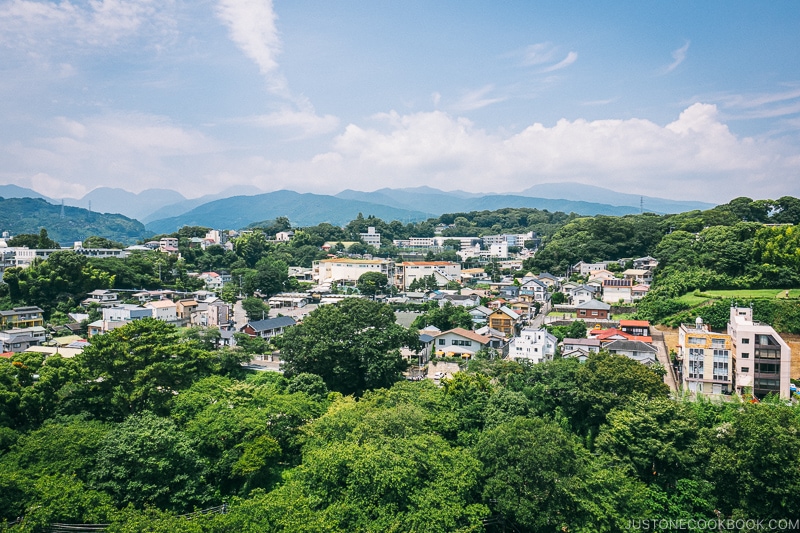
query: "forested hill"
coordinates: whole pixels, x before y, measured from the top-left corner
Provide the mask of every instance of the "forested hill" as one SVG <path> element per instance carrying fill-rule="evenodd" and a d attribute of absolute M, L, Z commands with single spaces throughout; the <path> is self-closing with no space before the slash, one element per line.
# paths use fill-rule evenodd
<path fill-rule="evenodd" d="M 145 228 L 140 222 L 121 215 L 96 213 L 80 208 L 64 206 L 62 216 L 62 206 L 49 203 L 42 199 L 30 198 L 0 198 L 0 230 L 9 231 L 12 235 L 23 234 L 38 234 L 41 228 L 46 228 L 50 237 L 64 246 L 70 245 L 76 241 L 81 241 L 90 236 L 99 235 L 115 241 L 132 244 L 146 236 Z"/>

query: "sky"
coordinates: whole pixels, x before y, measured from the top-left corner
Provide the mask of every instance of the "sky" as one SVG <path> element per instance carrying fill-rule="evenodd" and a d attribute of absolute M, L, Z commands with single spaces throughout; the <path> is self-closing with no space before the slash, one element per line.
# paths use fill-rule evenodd
<path fill-rule="evenodd" d="M 284 189 L 316 193 L 424 186 L 488 193 L 516 193 L 539 183 L 578 182 L 635 194 L 722 203 L 739 196 L 775 199 L 800 193 L 800 1 L 604 2 L 354 0 L 0 0 L 0 184 L 18 184 L 54 198 L 79 198 L 96 187 L 119 187 L 136 193 L 149 188 L 171 188 L 190 198 L 221 192 L 248 194 Z"/>

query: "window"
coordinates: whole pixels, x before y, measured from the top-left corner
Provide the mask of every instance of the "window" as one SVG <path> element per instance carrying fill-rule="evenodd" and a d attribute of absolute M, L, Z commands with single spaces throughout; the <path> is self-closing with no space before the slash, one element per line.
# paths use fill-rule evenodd
<path fill-rule="evenodd" d="M 706 343 L 706 339 L 701 337 L 689 337 L 687 342 L 689 343 L 687 344 L 694 344 L 705 345 Z"/>
<path fill-rule="evenodd" d="M 750 369 L 749 367 L 742 367 L 741 372 L 744 373 L 749 373 Z"/>
<path fill-rule="evenodd" d="M 439 339 L 438 344 L 441 346 L 445 345 L 446 343 L 445 339 Z"/>
<path fill-rule="evenodd" d="M 728 363 L 718 362 L 713 362 L 713 380 L 728 380 Z"/>
<path fill-rule="evenodd" d="M 742 344 L 748 344 L 750 343 L 750 339 L 748 338 L 742 338 L 741 340 Z"/>
<path fill-rule="evenodd" d="M 741 355 L 742 358 L 744 359 L 749 358 L 749 353 L 745 352 L 744 351 Z"/>
<path fill-rule="evenodd" d="M 725 346 L 725 339 L 721 338 L 713 338 L 712 341 L 712 347 L 717 348 L 724 348 Z"/>

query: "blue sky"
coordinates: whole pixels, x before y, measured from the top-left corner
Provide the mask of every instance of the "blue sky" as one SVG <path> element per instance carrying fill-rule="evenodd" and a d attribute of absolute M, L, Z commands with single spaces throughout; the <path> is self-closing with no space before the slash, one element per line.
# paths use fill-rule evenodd
<path fill-rule="evenodd" d="M 0 182 L 30 187 L 51 197 L 79 197 L 99 185 L 135 190 L 172 187 L 190 198 L 231 188 L 246 193 L 284 189 L 324 193 L 422 185 L 479 192 L 517 192 L 539 183 L 575 181 L 637 194 L 720 202 L 739 196 L 770 198 L 800 194 L 800 3 L 794 1 L 752 2 L 548 2 L 406 1 L 124 0 L 0 0 Z"/>

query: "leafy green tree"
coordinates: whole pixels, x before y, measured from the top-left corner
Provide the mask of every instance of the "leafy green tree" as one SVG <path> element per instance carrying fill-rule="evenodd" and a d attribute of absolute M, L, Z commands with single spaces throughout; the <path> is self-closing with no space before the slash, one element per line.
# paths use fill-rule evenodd
<path fill-rule="evenodd" d="M 260 320 L 267 317 L 270 308 L 261 298 L 253 297 L 249 297 L 242 300 L 241 305 L 245 312 L 249 321 Z"/>
<path fill-rule="evenodd" d="M 374 296 L 377 294 L 382 294 L 386 292 L 388 287 L 388 279 L 385 274 L 378 272 L 366 272 L 360 276 L 357 282 L 357 287 L 360 293 L 367 296 Z"/>
<path fill-rule="evenodd" d="M 321 306 L 305 317 L 302 323 L 287 330 L 280 339 L 281 355 L 284 362 L 283 368 L 288 377 L 306 372 L 321 376 L 329 389 L 347 394 L 360 394 L 369 389 L 388 386 L 402 378 L 401 372 L 407 366 L 399 353 L 400 346 L 416 344 L 417 340 L 409 331 L 397 324 L 392 309 L 387 305 L 359 298 L 348 298 L 337 304 Z"/>
<path fill-rule="evenodd" d="M 255 231 L 251 233 L 246 233 L 237 238 L 234 242 L 234 250 L 237 255 L 243 259 L 248 267 L 253 268 L 262 257 L 268 249 L 268 243 L 263 233 L 259 231 Z"/>
<path fill-rule="evenodd" d="M 83 240 L 82 244 L 84 248 L 101 248 L 124 249 L 126 246 L 122 243 L 108 239 L 104 237 L 96 236 L 90 236 Z"/>
<path fill-rule="evenodd" d="M 194 381 L 208 375 L 219 363 L 212 353 L 202 350 L 197 343 L 183 340 L 175 327 L 154 319 L 141 319 L 99 336 L 93 337 L 91 345 L 75 358 L 81 369 L 83 381 L 76 384 L 71 392 L 75 397 L 75 408 L 82 408 L 102 419 L 120 420 L 131 414 L 147 410 L 165 414 L 174 395 L 181 389 L 189 387 Z"/>
<path fill-rule="evenodd" d="M 415 318 L 411 326 L 412 328 L 421 329 L 427 326 L 434 326 L 444 331 L 459 327 L 470 330 L 473 325 L 472 317 L 466 309 L 462 306 L 455 306 L 447 300 L 442 307 L 434 303 L 428 310 Z"/>
<path fill-rule="evenodd" d="M 168 419 L 158 417 L 148 411 L 131 416 L 111 430 L 103 440 L 97 455 L 97 463 L 90 475 L 94 487 L 109 494 L 119 507 L 131 504 L 138 508 L 151 505 L 180 512 L 189 511 L 195 506 L 207 503 L 210 497 L 210 488 L 206 485 L 203 477 L 206 466 L 198 456 L 192 441 Z"/>

